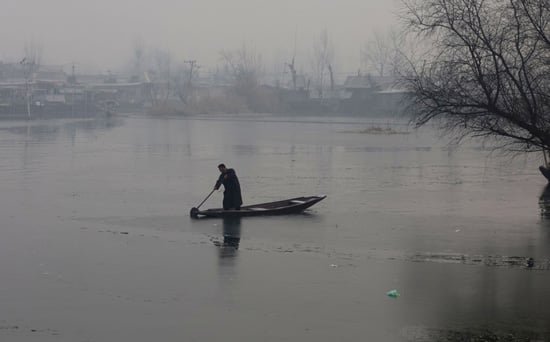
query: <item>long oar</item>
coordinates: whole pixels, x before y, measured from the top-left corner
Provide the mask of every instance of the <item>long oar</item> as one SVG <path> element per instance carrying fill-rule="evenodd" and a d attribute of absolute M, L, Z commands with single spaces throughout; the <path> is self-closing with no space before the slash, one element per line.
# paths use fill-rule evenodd
<path fill-rule="evenodd" d="M 193 207 L 190 211 L 190 216 L 193 217 L 197 217 L 198 215 L 199 209 L 202 204 L 209 198 L 216 189 L 213 189 L 208 195 L 197 207 Z"/>

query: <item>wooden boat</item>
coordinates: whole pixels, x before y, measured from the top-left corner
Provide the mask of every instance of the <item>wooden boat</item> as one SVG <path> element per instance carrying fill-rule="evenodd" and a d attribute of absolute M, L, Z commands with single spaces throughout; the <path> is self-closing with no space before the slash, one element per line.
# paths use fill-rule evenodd
<path fill-rule="evenodd" d="M 278 201 L 244 206 L 239 210 L 225 210 L 221 208 L 217 208 L 204 210 L 199 210 L 196 208 L 192 208 L 189 215 L 194 218 L 207 217 L 233 217 L 256 216 L 279 215 L 294 214 L 299 213 L 326 198 L 326 195 L 317 196 L 299 197 Z"/>

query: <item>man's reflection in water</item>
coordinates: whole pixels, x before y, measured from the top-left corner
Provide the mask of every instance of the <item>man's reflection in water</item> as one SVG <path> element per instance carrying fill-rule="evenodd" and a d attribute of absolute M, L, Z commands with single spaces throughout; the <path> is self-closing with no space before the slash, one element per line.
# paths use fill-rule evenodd
<path fill-rule="evenodd" d="M 220 252 L 219 256 L 222 258 L 234 257 L 237 253 L 239 247 L 241 234 L 241 217 L 223 217 L 223 243 L 219 242 L 215 244 L 220 248 Z"/>
<path fill-rule="evenodd" d="M 539 198 L 539 205 L 541 212 L 541 216 L 546 219 L 550 219 L 550 184 L 546 185 L 541 194 Z"/>

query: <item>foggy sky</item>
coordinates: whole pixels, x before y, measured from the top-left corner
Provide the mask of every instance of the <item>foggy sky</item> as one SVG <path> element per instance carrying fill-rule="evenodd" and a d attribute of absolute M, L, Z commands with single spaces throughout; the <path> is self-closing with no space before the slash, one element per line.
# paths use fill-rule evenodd
<path fill-rule="evenodd" d="M 340 71 L 354 72 L 359 66 L 359 51 L 371 32 L 375 30 L 383 30 L 396 23 L 395 15 L 397 0 L 165 0 L 148 1 L 128 0 L 97 0 L 91 1 L 69 0 L 0 0 L 2 7 L 0 14 L 0 61 L 14 62 L 22 59 L 25 42 L 34 41 L 42 46 L 42 60 L 44 64 L 70 64 L 74 62 L 81 69 L 92 69 L 117 68 L 132 60 L 134 42 L 141 41 L 146 45 L 171 51 L 175 59 L 196 59 L 200 65 L 210 67 L 220 63 L 220 50 L 238 48 L 244 43 L 261 53 L 266 63 L 290 59 L 296 42 L 298 67 L 307 68 L 308 54 L 313 42 L 323 29 L 327 30 L 336 50 L 336 63 Z"/>

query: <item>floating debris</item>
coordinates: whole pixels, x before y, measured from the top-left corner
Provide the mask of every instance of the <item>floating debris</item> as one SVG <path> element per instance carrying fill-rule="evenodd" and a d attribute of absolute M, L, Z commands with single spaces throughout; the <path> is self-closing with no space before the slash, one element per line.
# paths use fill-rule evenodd
<path fill-rule="evenodd" d="M 538 342 L 549 341 L 549 337 L 548 333 L 535 332 L 521 329 L 507 328 L 493 330 L 493 329 L 468 328 L 464 329 L 437 329 L 411 326 L 402 329 L 401 334 L 408 341 L 430 341 L 453 342 L 465 342 L 463 341 L 478 342 L 498 341 L 507 342 Z"/>
<path fill-rule="evenodd" d="M 550 259 L 545 259 L 539 260 L 535 266 L 535 260 L 531 257 L 492 255 L 472 255 L 453 253 L 428 253 L 417 253 L 405 258 L 405 260 L 416 262 L 426 262 L 449 263 L 495 267 L 526 268 L 541 270 L 550 270 Z"/>
<path fill-rule="evenodd" d="M 346 133 L 367 134 L 388 135 L 393 135 L 398 134 L 407 135 L 411 132 L 403 131 L 399 131 L 389 127 L 373 126 L 360 130 L 354 130 L 342 131 L 339 133 Z"/>
<path fill-rule="evenodd" d="M 400 295 L 396 289 L 394 289 L 392 290 L 387 292 L 386 295 L 393 298 L 397 298 Z"/>

